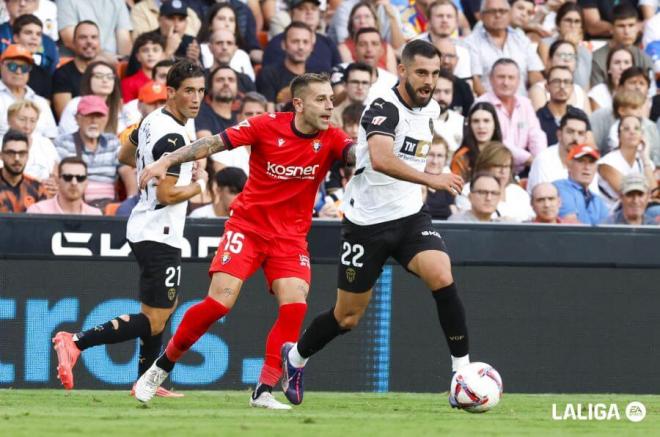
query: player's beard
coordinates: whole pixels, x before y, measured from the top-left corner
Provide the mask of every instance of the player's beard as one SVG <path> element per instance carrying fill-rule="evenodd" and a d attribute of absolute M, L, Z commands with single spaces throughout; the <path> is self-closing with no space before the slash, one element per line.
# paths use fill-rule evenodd
<path fill-rule="evenodd" d="M 409 81 L 406 80 L 405 85 L 406 92 L 407 92 L 411 99 L 414 103 L 416 107 L 423 107 L 427 105 L 433 97 L 433 95 L 435 88 L 432 88 L 429 93 L 429 97 L 425 99 L 418 97 L 417 92 Z"/>
<path fill-rule="evenodd" d="M 223 92 L 213 93 L 213 99 L 215 102 L 224 103 L 230 103 L 234 100 L 234 96 L 229 93 L 225 94 L 221 93 Z"/>

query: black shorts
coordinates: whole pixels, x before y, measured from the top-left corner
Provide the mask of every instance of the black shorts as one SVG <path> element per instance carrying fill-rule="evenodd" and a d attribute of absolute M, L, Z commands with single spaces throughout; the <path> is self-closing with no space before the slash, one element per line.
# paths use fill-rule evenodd
<path fill-rule="evenodd" d="M 342 235 L 340 261 L 338 271 L 338 287 L 343 290 L 357 293 L 366 292 L 373 287 L 382 271 L 382 267 L 390 256 L 406 269 L 410 261 L 420 252 L 430 250 L 447 251 L 444 241 L 438 231 L 433 228 L 431 216 L 425 212 L 419 212 L 415 214 L 396 220 L 365 226 L 356 225 L 345 218 L 342 223 Z"/>
<path fill-rule="evenodd" d="M 181 278 L 181 250 L 166 244 L 150 241 L 143 241 L 135 243 L 129 242 L 131 248 L 140 268 L 140 276 L 139 285 L 141 302 L 151 307 L 160 308 L 171 308 L 175 305 Z"/>

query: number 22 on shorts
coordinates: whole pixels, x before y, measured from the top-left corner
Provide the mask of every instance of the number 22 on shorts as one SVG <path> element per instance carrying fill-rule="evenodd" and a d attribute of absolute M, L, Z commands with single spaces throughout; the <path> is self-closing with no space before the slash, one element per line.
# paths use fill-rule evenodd
<path fill-rule="evenodd" d="M 225 241 L 224 250 L 235 254 L 239 254 L 242 251 L 244 238 L 245 238 L 244 234 L 238 232 L 230 231 L 225 232 Z"/>
<path fill-rule="evenodd" d="M 360 261 L 364 254 L 364 247 L 360 244 L 351 244 L 345 241 L 342 246 L 342 250 L 341 263 L 344 265 L 351 265 L 359 268 L 363 266 L 363 263 Z"/>

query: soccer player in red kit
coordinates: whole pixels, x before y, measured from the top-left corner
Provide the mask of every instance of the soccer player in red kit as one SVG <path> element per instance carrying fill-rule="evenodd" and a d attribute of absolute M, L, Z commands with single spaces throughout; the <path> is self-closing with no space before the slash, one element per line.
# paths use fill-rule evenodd
<path fill-rule="evenodd" d="M 243 282 L 259 268 L 263 268 L 270 289 L 279 302 L 279 314 L 267 338 L 265 360 L 258 384 L 250 400 L 251 406 L 275 409 L 291 409 L 289 405 L 278 402 L 272 395 L 272 389 L 281 377 L 281 346 L 286 342 L 297 340 L 306 311 L 311 272 L 306 236 L 311 226 L 312 211 L 318 189 L 332 164 L 341 158 L 349 164 L 355 162 L 352 141 L 342 130 L 329 125 L 333 104 L 333 92 L 327 76 L 309 73 L 294 78 L 290 85 L 295 113 L 269 113 L 248 119 L 216 135 L 198 140 L 163 157 L 143 170 L 140 180 L 141 187 L 163 178 L 170 167 L 205 157 L 222 150 L 251 145 L 250 175 L 243 191 L 232 204 L 230 218 L 225 225 L 225 231 L 209 271 L 212 276 L 208 297 L 188 310 L 165 351 L 136 384 L 135 397 L 142 402 L 149 401 L 183 354 L 219 319 L 226 315 L 236 302 Z"/>

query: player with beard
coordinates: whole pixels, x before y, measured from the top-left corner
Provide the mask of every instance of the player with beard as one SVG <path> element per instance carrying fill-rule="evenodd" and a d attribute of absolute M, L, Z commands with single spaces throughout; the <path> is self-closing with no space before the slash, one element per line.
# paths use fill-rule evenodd
<path fill-rule="evenodd" d="M 421 278 L 432 292 L 441 326 L 450 349 L 453 372 L 469 363 L 467 330 L 464 310 L 453 279 L 450 260 L 443 240 L 432 224 L 430 215 L 422 210 L 423 206 L 421 184 L 436 190 L 447 190 L 456 195 L 462 191 L 463 181 L 458 175 L 424 173 L 426 158 L 434 133 L 433 122 L 438 118 L 440 110 L 432 96 L 440 73 L 440 57 L 436 48 L 424 40 L 414 40 L 406 45 L 402 53 L 402 62 L 398 67 L 399 82 L 395 88 L 375 93 L 362 118 L 356 151 L 356 172 L 347 185 L 342 205 L 345 215 L 343 222 L 337 298 L 334 307 L 316 317 L 296 344 L 286 343 L 282 350 L 284 368 L 282 386 L 286 396 L 293 404 L 300 404 L 303 400 L 303 370 L 307 360 L 326 346 L 333 339 L 352 330 L 366 311 L 375 284 L 387 259 L 391 256 L 406 269 Z M 451 406 L 458 405 L 450 395 Z"/>
<path fill-rule="evenodd" d="M 453 99 L 453 75 L 447 70 L 441 69 L 433 96 L 440 108 L 440 116 L 435 122 L 435 129 L 436 133 L 444 138 L 448 146 L 451 153 L 455 152 L 462 143 L 463 135 L 463 127 L 464 117 L 459 113 L 449 108 Z"/>
<path fill-rule="evenodd" d="M 308 73 L 297 77 L 290 84 L 294 113 L 267 113 L 247 119 L 217 135 L 200 139 L 148 166 L 141 175 L 141 187 L 154 177 L 162 179 L 166 169 L 174 165 L 203 158 L 223 150 L 251 145 L 249 178 L 243 190 L 232 203 L 229 220 L 225 224 L 224 233 L 209 271 L 212 277 L 208 297 L 188 310 L 164 353 L 138 381 L 136 388 L 136 398 L 143 402 L 149 401 L 174 367 L 176 363 L 215 322 L 225 316 L 235 304 L 243 284 L 258 268 L 262 267 L 269 287 L 279 304 L 278 316 L 267 338 L 265 358 L 258 384 L 249 401 L 250 406 L 274 409 L 291 409 L 272 396 L 272 388 L 279 381 L 282 371 L 281 348 L 284 343 L 297 340 L 307 307 L 306 302 L 311 276 L 311 269 L 306 237 L 311 225 L 312 211 L 318 189 L 332 164 L 342 159 L 349 164 L 354 162 L 353 141 L 339 129 L 329 124 L 334 95 L 327 75 Z"/>
<path fill-rule="evenodd" d="M 215 132 L 221 132 L 236 123 L 236 117 L 232 110 L 232 105 L 238 93 L 238 77 L 235 71 L 228 66 L 219 66 L 212 70 L 208 77 L 209 87 L 208 99 L 202 103 L 198 116 L 194 119 L 198 138 L 210 136 Z"/>

